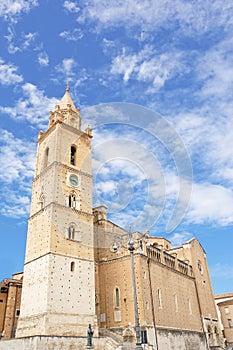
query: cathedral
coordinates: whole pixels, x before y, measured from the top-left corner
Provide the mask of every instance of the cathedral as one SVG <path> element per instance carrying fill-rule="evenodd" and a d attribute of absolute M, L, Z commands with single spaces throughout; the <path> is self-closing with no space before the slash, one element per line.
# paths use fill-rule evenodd
<path fill-rule="evenodd" d="M 215 304 L 205 251 L 197 239 L 193 239 L 174 248 L 167 239 L 150 235 L 149 231 L 144 233 L 127 231 L 108 220 L 106 206 L 92 207 L 92 131 L 90 127 L 82 131 L 80 111 L 74 106 L 68 86 L 64 95 L 54 111 L 50 112 L 48 128 L 45 132 L 40 131 L 39 135 L 34 177 L 32 185 L 32 196 L 28 230 L 21 302 L 14 338 L 4 336 L 0 342 L 0 350 L 73 350 L 77 349 L 116 350 L 136 349 L 159 350 L 211 350 L 224 349 L 224 345 Z"/>

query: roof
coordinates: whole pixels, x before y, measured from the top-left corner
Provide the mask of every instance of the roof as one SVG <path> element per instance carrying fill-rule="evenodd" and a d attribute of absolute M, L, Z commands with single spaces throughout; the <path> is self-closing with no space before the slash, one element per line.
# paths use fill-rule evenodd
<path fill-rule="evenodd" d="M 233 292 L 229 292 L 231 293 L 218 294 L 214 296 L 215 300 L 220 299 L 222 299 L 233 298 Z"/>
<path fill-rule="evenodd" d="M 59 103 L 60 109 L 67 109 L 67 105 L 70 105 L 73 110 L 76 110 L 76 108 L 71 97 L 69 92 L 70 90 L 69 86 L 68 88 L 67 86 L 66 91 L 64 95 Z"/>
<path fill-rule="evenodd" d="M 178 246 L 173 247 L 169 250 L 174 250 L 183 249 L 184 247 L 184 245 L 191 244 L 192 244 L 196 242 L 197 242 L 205 254 L 206 254 L 206 253 L 203 247 L 199 241 L 196 237 L 194 237 L 189 240 L 185 242 Z"/>

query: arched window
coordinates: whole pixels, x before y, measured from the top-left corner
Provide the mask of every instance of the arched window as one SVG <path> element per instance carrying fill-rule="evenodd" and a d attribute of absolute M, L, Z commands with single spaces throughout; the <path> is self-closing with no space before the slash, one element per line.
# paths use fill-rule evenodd
<path fill-rule="evenodd" d="M 75 165 L 75 161 L 76 147 L 75 146 L 71 146 L 70 159 L 70 163 L 71 165 Z"/>
<path fill-rule="evenodd" d="M 76 198 L 74 194 L 70 194 L 69 197 L 69 207 L 74 208 L 75 208 Z"/>
<path fill-rule="evenodd" d="M 81 206 L 80 196 L 76 192 L 72 192 L 68 195 L 67 200 L 67 206 L 71 208 L 73 208 L 77 210 L 80 210 Z"/>
<path fill-rule="evenodd" d="M 115 305 L 116 307 L 120 307 L 120 294 L 119 289 L 117 286 L 115 289 Z"/>
<path fill-rule="evenodd" d="M 70 271 L 73 272 L 75 271 L 75 262 L 72 261 L 70 265 Z"/>
<path fill-rule="evenodd" d="M 75 223 L 70 223 L 66 229 L 66 233 L 65 235 L 67 239 L 74 240 L 74 241 L 81 242 L 81 233 L 80 231 Z"/>
<path fill-rule="evenodd" d="M 75 238 L 75 225 L 70 225 L 68 228 L 68 238 L 74 240 Z"/>
<path fill-rule="evenodd" d="M 45 150 L 44 159 L 43 169 L 45 169 L 48 165 L 48 159 L 49 153 L 49 149 L 48 146 Z"/>

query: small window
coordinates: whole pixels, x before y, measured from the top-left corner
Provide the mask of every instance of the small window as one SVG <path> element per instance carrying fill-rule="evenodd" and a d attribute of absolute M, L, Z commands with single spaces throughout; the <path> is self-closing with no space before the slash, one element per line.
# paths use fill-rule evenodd
<path fill-rule="evenodd" d="M 232 323 L 232 319 L 228 319 L 228 325 L 231 329 L 233 327 Z"/>
<path fill-rule="evenodd" d="M 49 150 L 48 146 L 45 150 L 44 159 L 44 164 L 43 168 L 45 169 L 48 165 L 48 158 L 49 154 Z"/>
<path fill-rule="evenodd" d="M 4 300 L 0 299 L 0 303 L 3 303 L 3 301 Z"/>
<path fill-rule="evenodd" d="M 20 315 L 20 310 L 18 308 L 16 311 L 16 317 L 19 317 Z"/>
<path fill-rule="evenodd" d="M 115 291 L 115 305 L 116 307 L 120 307 L 120 297 L 119 288 L 116 288 Z"/>
<path fill-rule="evenodd" d="M 200 260 L 198 260 L 198 268 L 201 275 L 203 275 L 204 269 L 203 271 L 203 266 Z"/>
<path fill-rule="evenodd" d="M 143 344 L 147 344 L 148 340 L 147 342 L 147 330 L 142 330 L 141 333 L 141 343 Z"/>
<path fill-rule="evenodd" d="M 70 265 L 70 271 L 73 272 L 75 271 L 75 262 L 72 261 Z"/>
<path fill-rule="evenodd" d="M 75 165 L 75 161 L 76 147 L 75 146 L 71 146 L 71 149 L 70 162 L 71 165 Z"/>
<path fill-rule="evenodd" d="M 101 314 L 100 315 L 100 322 L 103 322 L 101 323 L 106 322 L 106 315 L 107 314 L 103 313 Z"/>
<path fill-rule="evenodd" d="M 76 204 L 76 198 L 74 194 L 70 194 L 72 195 L 69 195 L 69 207 L 74 208 L 75 208 Z"/>

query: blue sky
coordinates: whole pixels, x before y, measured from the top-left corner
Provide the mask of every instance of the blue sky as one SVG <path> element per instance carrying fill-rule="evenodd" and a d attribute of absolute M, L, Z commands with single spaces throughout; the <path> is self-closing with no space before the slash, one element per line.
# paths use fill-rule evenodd
<path fill-rule="evenodd" d="M 194 237 L 198 238 L 207 254 L 213 287 L 216 294 L 233 291 L 232 227 L 233 221 L 233 152 L 232 148 L 233 132 L 232 98 L 233 84 L 233 3 L 229 0 L 188 1 L 182 0 L 133 0 L 71 1 L 7 0 L 0 4 L 0 132 L 1 232 L 0 280 L 23 269 L 27 223 L 29 213 L 31 186 L 34 168 L 37 135 L 40 129 L 46 130 L 50 110 L 52 110 L 64 93 L 67 79 L 71 88 L 71 95 L 76 106 L 81 108 L 84 126 L 89 123 L 94 129 L 93 151 L 94 191 L 94 205 L 104 204 L 109 207 L 109 218 L 124 227 L 131 225 L 133 229 L 150 230 L 151 234 L 167 237 L 175 245 Z"/>

